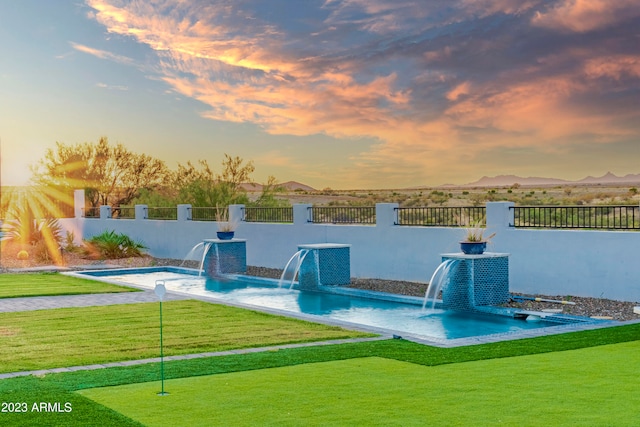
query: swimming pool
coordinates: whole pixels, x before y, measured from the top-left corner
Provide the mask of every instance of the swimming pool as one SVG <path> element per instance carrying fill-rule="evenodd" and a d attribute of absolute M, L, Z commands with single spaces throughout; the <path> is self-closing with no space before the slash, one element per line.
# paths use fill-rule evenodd
<path fill-rule="evenodd" d="M 157 283 L 163 282 L 167 290 L 200 298 L 312 320 L 365 330 L 396 335 L 413 340 L 435 343 L 474 342 L 499 340 L 517 334 L 567 327 L 556 322 L 542 320 L 533 322 L 524 320 L 526 316 L 515 317 L 515 309 L 504 309 L 502 315 L 423 309 L 422 299 L 347 288 L 323 286 L 321 291 L 306 291 L 278 287 L 277 280 L 238 275 L 231 275 L 213 279 L 198 276 L 195 270 L 163 267 L 159 268 L 89 271 L 73 273 L 85 277 L 152 290 Z"/>

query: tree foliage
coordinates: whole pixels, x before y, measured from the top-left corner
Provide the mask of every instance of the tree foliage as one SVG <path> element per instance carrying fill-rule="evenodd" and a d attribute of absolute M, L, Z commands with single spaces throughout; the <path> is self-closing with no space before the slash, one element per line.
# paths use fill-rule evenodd
<path fill-rule="evenodd" d="M 179 164 L 178 169 L 174 176 L 173 185 L 177 192 L 177 200 L 181 203 L 188 203 L 195 207 L 227 206 L 231 204 L 243 204 L 248 202 L 248 198 L 241 184 L 251 182 L 251 174 L 255 169 L 251 161 L 245 163 L 243 159 L 225 154 L 221 173 L 215 173 L 206 160 L 199 160 L 199 168 L 190 162 L 185 165 Z"/>
<path fill-rule="evenodd" d="M 266 184 L 263 185 L 261 194 L 255 201 L 249 202 L 249 206 L 260 207 L 277 207 L 288 206 L 289 204 L 288 200 L 283 200 L 276 198 L 276 194 L 284 192 L 284 187 L 278 184 L 276 178 L 272 176 L 269 176 Z"/>
<path fill-rule="evenodd" d="M 178 164 L 177 171 L 170 171 L 163 162 L 143 154 L 132 153 L 121 144 L 110 145 L 106 137 L 102 137 L 97 143 L 84 143 L 72 145 L 57 142 L 55 148 L 47 150 L 45 156 L 34 169 L 34 181 L 62 193 L 72 194 L 75 189 L 83 188 L 90 207 L 95 208 L 101 205 L 109 205 L 114 208 L 134 204 L 145 204 L 156 207 L 171 206 L 183 203 L 198 207 L 227 206 L 231 204 L 246 204 L 254 206 L 279 206 L 286 202 L 279 201 L 275 196 L 281 189 L 274 177 L 270 177 L 258 199 L 251 203 L 243 184 L 252 182 L 251 175 L 255 169 L 253 162 L 225 154 L 219 172 L 213 169 L 205 159 L 195 163 Z"/>
<path fill-rule="evenodd" d="M 110 145 L 106 137 L 102 137 L 97 144 L 85 143 L 70 145 L 58 142 L 55 149 L 48 149 L 44 158 L 34 170 L 34 180 L 39 184 L 69 191 L 83 187 L 91 208 L 109 204 L 114 207 L 130 203 L 142 188 L 151 189 L 165 184 L 171 173 L 163 162 L 147 155 L 130 152 L 122 144 Z"/>

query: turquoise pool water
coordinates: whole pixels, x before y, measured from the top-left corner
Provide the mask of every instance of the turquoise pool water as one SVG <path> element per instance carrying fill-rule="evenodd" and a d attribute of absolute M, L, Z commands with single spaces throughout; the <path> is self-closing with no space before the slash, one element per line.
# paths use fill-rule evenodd
<path fill-rule="evenodd" d="M 264 308 L 284 314 L 308 316 L 310 320 L 329 320 L 376 331 L 382 331 L 425 340 L 448 340 L 517 332 L 554 326 L 559 324 L 545 320 L 533 322 L 504 315 L 490 315 L 439 310 L 424 310 L 420 298 L 397 297 L 395 301 L 382 300 L 379 293 L 342 288 L 326 289 L 330 292 L 304 291 L 278 287 L 278 281 L 246 276 L 233 276 L 215 279 L 201 277 L 186 273 L 186 269 L 151 271 L 134 270 L 92 271 L 81 273 L 111 282 L 131 285 L 142 288 L 153 289 L 157 283 L 163 282 L 167 290 L 260 309 Z"/>

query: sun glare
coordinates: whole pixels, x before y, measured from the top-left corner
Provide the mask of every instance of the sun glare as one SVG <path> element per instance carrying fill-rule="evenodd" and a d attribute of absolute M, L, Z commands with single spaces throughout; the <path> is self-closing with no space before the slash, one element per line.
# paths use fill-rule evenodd
<path fill-rule="evenodd" d="M 64 261 L 61 252 L 61 228 L 58 222 L 58 218 L 69 217 L 73 210 L 73 197 L 58 189 L 44 186 L 21 187 L 6 187 L 2 189 L 0 215 L 3 220 L 2 227 L 3 233 L 2 246 L 3 258 L 8 257 L 34 257 L 44 261 L 50 261 L 56 265 L 62 265 Z"/>

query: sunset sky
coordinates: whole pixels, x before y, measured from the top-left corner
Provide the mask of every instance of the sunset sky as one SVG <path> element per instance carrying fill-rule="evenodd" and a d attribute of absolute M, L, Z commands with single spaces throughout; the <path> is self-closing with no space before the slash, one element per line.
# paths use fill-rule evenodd
<path fill-rule="evenodd" d="M 423 0 L 18 0 L 0 2 L 0 136 L 2 147 L 2 185 L 26 185 L 30 169 L 56 141 L 67 143 L 95 142 L 103 135 L 133 151 L 158 157 L 174 170 L 179 163 L 204 159 L 217 168 L 225 153 L 255 161 L 254 180 L 264 183 L 270 174 L 280 181 L 296 180 L 320 189 L 392 188 L 467 183 L 486 175 L 512 174 L 577 180 L 589 175 L 640 173 L 640 8 L 637 0 Z"/>

